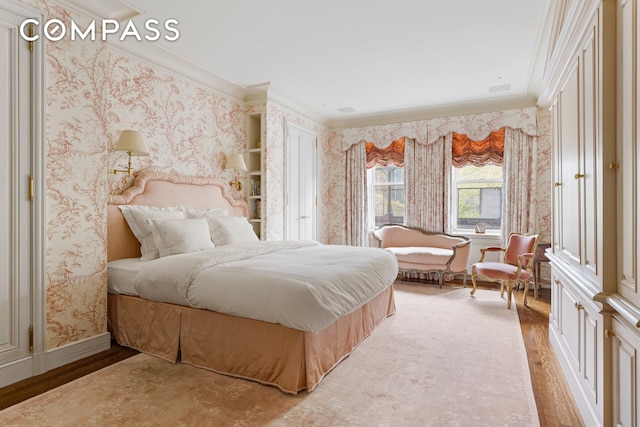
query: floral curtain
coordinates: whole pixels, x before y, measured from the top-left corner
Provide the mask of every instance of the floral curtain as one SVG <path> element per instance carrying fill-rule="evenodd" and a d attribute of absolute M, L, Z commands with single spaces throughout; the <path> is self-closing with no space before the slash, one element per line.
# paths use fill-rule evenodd
<path fill-rule="evenodd" d="M 528 135 L 520 130 L 507 127 L 505 132 L 504 181 L 502 215 L 502 232 L 503 244 L 506 244 L 506 240 L 510 232 L 534 233 L 536 229 L 536 175 L 537 168 L 536 161 L 537 137 Z"/>
<path fill-rule="evenodd" d="M 446 202 L 445 197 L 445 187 L 451 163 L 446 161 L 446 146 L 445 142 L 448 137 L 442 137 L 433 144 L 426 145 L 418 143 L 415 139 L 407 139 L 405 146 L 405 166 L 404 170 L 406 202 L 405 222 L 407 226 L 415 227 L 434 232 L 443 232 L 446 224 L 445 211 Z"/>
<path fill-rule="evenodd" d="M 365 144 L 353 144 L 346 152 L 345 201 L 346 199 L 346 216 L 345 220 L 346 240 L 346 245 L 359 246 L 368 246 L 367 237 L 367 219 L 368 215 L 367 211 L 368 201 L 367 192 L 366 151 Z"/>
<path fill-rule="evenodd" d="M 407 203 L 406 224 L 435 230 L 441 229 L 449 233 L 450 193 L 450 175 L 453 162 L 453 133 L 465 134 L 470 140 L 480 141 L 488 138 L 492 148 L 490 152 L 467 155 L 473 163 L 475 156 L 486 156 L 496 162 L 500 147 L 491 135 L 497 130 L 505 132 L 502 157 L 505 176 L 505 187 L 503 195 L 503 235 L 523 229 L 532 233 L 535 228 L 535 180 L 537 132 L 537 111 L 535 107 L 468 115 L 342 129 L 342 149 L 346 154 L 348 166 L 354 159 L 355 153 L 349 151 L 356 145 L 362 148 L 361 171 L 357 172 L 356 164 L 347 167 L 346 207 L 348 220 L 346 226 L 347 241 L 351 244 L 360 244 L 366 234 L 366 156 L 365 141 L 378 148 L 387 148 L 388 141 L 396 141 L 405 137 L 405 180 L 407 191 Z M 425 173 L 433 179 L 431 188 L 422 192 L 415 189 L 423 187 L 420 182 L 425 180 Z M 360 176 L 363 188 L 358 188 L 353 180 Z M 458 159 L 465 159 L 465 155 L 455 154 Z M 435 214 L 431 210 L 439 207 L 441 211 Z M 525 192 L 519 191 L 520 185 L 525 185 Z M 432 202 L 425 201 L 431 197 L 435 197 Z M 422 150 L 432 150 L 429 154 Z M 358 198 L 363 198 L 360 204 Z"/>

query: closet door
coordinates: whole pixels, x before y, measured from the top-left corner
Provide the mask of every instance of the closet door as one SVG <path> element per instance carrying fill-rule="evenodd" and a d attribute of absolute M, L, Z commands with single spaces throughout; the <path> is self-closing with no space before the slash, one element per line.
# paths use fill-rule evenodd
<path fill-rule="evenodd" d="M 637 306 L 640 306 L 640 292 L 638 280 L 638 267 L 640 263 L 640 236 L 638 200 L 640 185 L 640 150 L 638 146 L 638 126 L 640 118 L 640 100 L 637 95 L 639 80 L 640 35 L 638 31 L 638 21 L 640 14 L 637 0 L 620 2 L 619 21 L 620 32 L 618 42 L 620 46 L 619 67 L 619 127 L 618 160 L 619 164 L 617 185 L 619 205 L 618 214 L 618 241 L 619 251 L 617 292 Z M 612 165 L 613 169 L 618 165 Z"/>
<path fill-rule="evenodd" d="M 556 160 L 557 174 L 555 178 L 556 198 L 557 203 L 555 207 L 558 224 L 555 242 L 558 255 L 567 261 L 580 266 L 582 258 L 580 235 L 581 225 L 583 221 L 582 212 L 579 208 L 581 206 L 579 181 L 577 177 L 580 172 L 580 114 L 579 65 L 577 58 L 572 65 L 571 70 L 559 94 L 557 104 L 556 125 Z"/>
<path fill-rule="evenodd" d="M 285 178 L 286 184 L 285 229 L 285 239 L 292 240 L 316 240 L 316 226 L 317 222 L 316 215 L 317 210 L 316 201 L 317 170 L 316 165 L 317 135 L 295 123 L 287 122 L 286 127 L 286 143 L 285 147 L 286 155 Z"/>
<path fill-rule="evenodd" d="M 18 5 L 0 0 L 0 90 L 0 189 L 0 232 L 3 237 L 0 241 L 0 387 L 34 375 L 34 365 L 32 356 L 33 342 L 33 319 L 32 302 L 40 298 L 33 293 L 34 278 L 41 269 L 37 262 L 32 259 L 34 240 L 33 227 L 34 221 L 32 168 L 35 133 L 34 119 L 39 116 L 34 109 L 34 92 L 38 91 L 34 76 L 38 75 L 32 64 L 34 56 L 33 47 L 20 36 L 19 27 L 26 17 Z M 42 52 L 39 47 L 36 52 Z"/>

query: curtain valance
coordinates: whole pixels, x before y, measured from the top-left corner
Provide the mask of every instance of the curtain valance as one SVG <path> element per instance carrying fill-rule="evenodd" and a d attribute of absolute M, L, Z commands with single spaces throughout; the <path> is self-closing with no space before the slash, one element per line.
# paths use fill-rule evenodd
<path fill-rule="evenodd" d="M 399 167 L 403 167 L 404 163 L 405 137 L 394 141 L 386 148 L 380 148 L 369 142 L 365 142 L 367 160 L 366 165 L 367 168 L 371 168 L 378 164 L 385 167 L 392 163 L 393 164 Z"/>
<path fill-rule="evenodd" d="M 369 142 L 379 148 L 385 148 L 395 141 L 405 137 L 413 139 L 422 144 L 426 144 L 428 132 L 427 129 L 428 125 L 428 121 L 414 121 L 412 122 L 405 122 L 355 128 L 351 128 L 343 129 L 343 141 L 342 150 L 345 151 L 354 144 L 362 142 L 362 143 Z"/>
<path fill-rule="evenodd" d="M 491 132 L 504 127 L 520 131 L 528 136 L 537 137 L 537 116 L 536 107 L 527 108 L 451 117 L 363 127 L 342 129 L 342 150 L 345 151 L 354 144 L 362 142 L 372 142 L 376 147 L 384 148 L 394 141 L 404 137 L 414 139 L 418 144 L 427 145 L 435 143 L 440 138 L 454 132 L 465 134 L 472 140 L 482 140 L 488 137 Z"/>
<path fill-rule="evenodd" d="M 475 166 L 483 166 L 489 163 L 500 166 L 503 164 L 504 156 L 504 149 L 505 129 L 504 127 L 496 131 L 491 132 L 488 137 L 480 141 L 472 140 L 466 134 L 453 133 L 452 144 L 452 164 L 456 167 L 462 167 L 469 164 Z"/>

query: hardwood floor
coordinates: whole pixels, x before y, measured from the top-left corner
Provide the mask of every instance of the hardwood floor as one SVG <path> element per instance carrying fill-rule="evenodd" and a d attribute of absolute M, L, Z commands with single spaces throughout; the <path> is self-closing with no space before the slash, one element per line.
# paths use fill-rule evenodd
<path fill-rule="evenodd" d="M 137 354 L 136 350 L 120 346 L 112 340 L 112 347 L 108 350 L 96 354 L 50 371 L 38 376 L 27 379 L 0 389 L 0 410 L 4 409 L 15 404 L 50 390 L 88 374 Z"/>
<path fill-rule="evenodd" d="M 532 386 L 538 409 L 541 426 L 584 426 L 583 421 L 573 398 L 554 351 L 550 346 L 548 325 L 550 309 L 550 289 L 544 287 L 539 293 L 539 299 L 535 300 L 531 293 L 528 298 L 528 307 L 523 306 L 523 291 L 516 292 L 517 307 L 531 375 Z"/>
<path fill-rule="evenodd" d="M 533 391 L 535 396 L 541 426 L 580 426 L 584 425 L 555 355 L 549 344 L 548 331 L 548 318 L 550 310 L 550 290 L 543 288 L 537 301 L 530 294 L 529 307 L 524 307 L 522 303 L 523 291 L 516 292 L 516 303 L 529 363 Z M 112 364 L 137 354 L 135 350 L 120 346 L 113 342 L 111 349 L 40 375 L 0 389 L 0 410 L 8 407 Z M 480 287 L 487 289 L 496 289 L 496 284 L 479 284 Z M 453 286 L 461 286 L 461 282 L 454 282 Z M 426 287 L 434 284 L 425 284 Z"/>

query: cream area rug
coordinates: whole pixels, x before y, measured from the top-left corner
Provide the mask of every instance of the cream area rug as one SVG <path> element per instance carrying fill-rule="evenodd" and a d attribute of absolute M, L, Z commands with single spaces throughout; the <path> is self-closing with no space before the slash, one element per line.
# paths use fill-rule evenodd
<path fill-rule="evenodd" d="M 347 358 L 325 377 L 313 392 L 288 395 L 275 388 L 178 363 L 174 364 L 142 353 L 0 412 L 0 425 L 13 426 L 450 426 L 523 426 L 539 424 L 519 322 L 515 305 L 509 310 L 497 291 L 479 289 L 474 297 L 469 297 L 469 289 L 453 288 L 440 289 L 435 285 L 395 283 L 397 313 L 387 319 Z"/>

